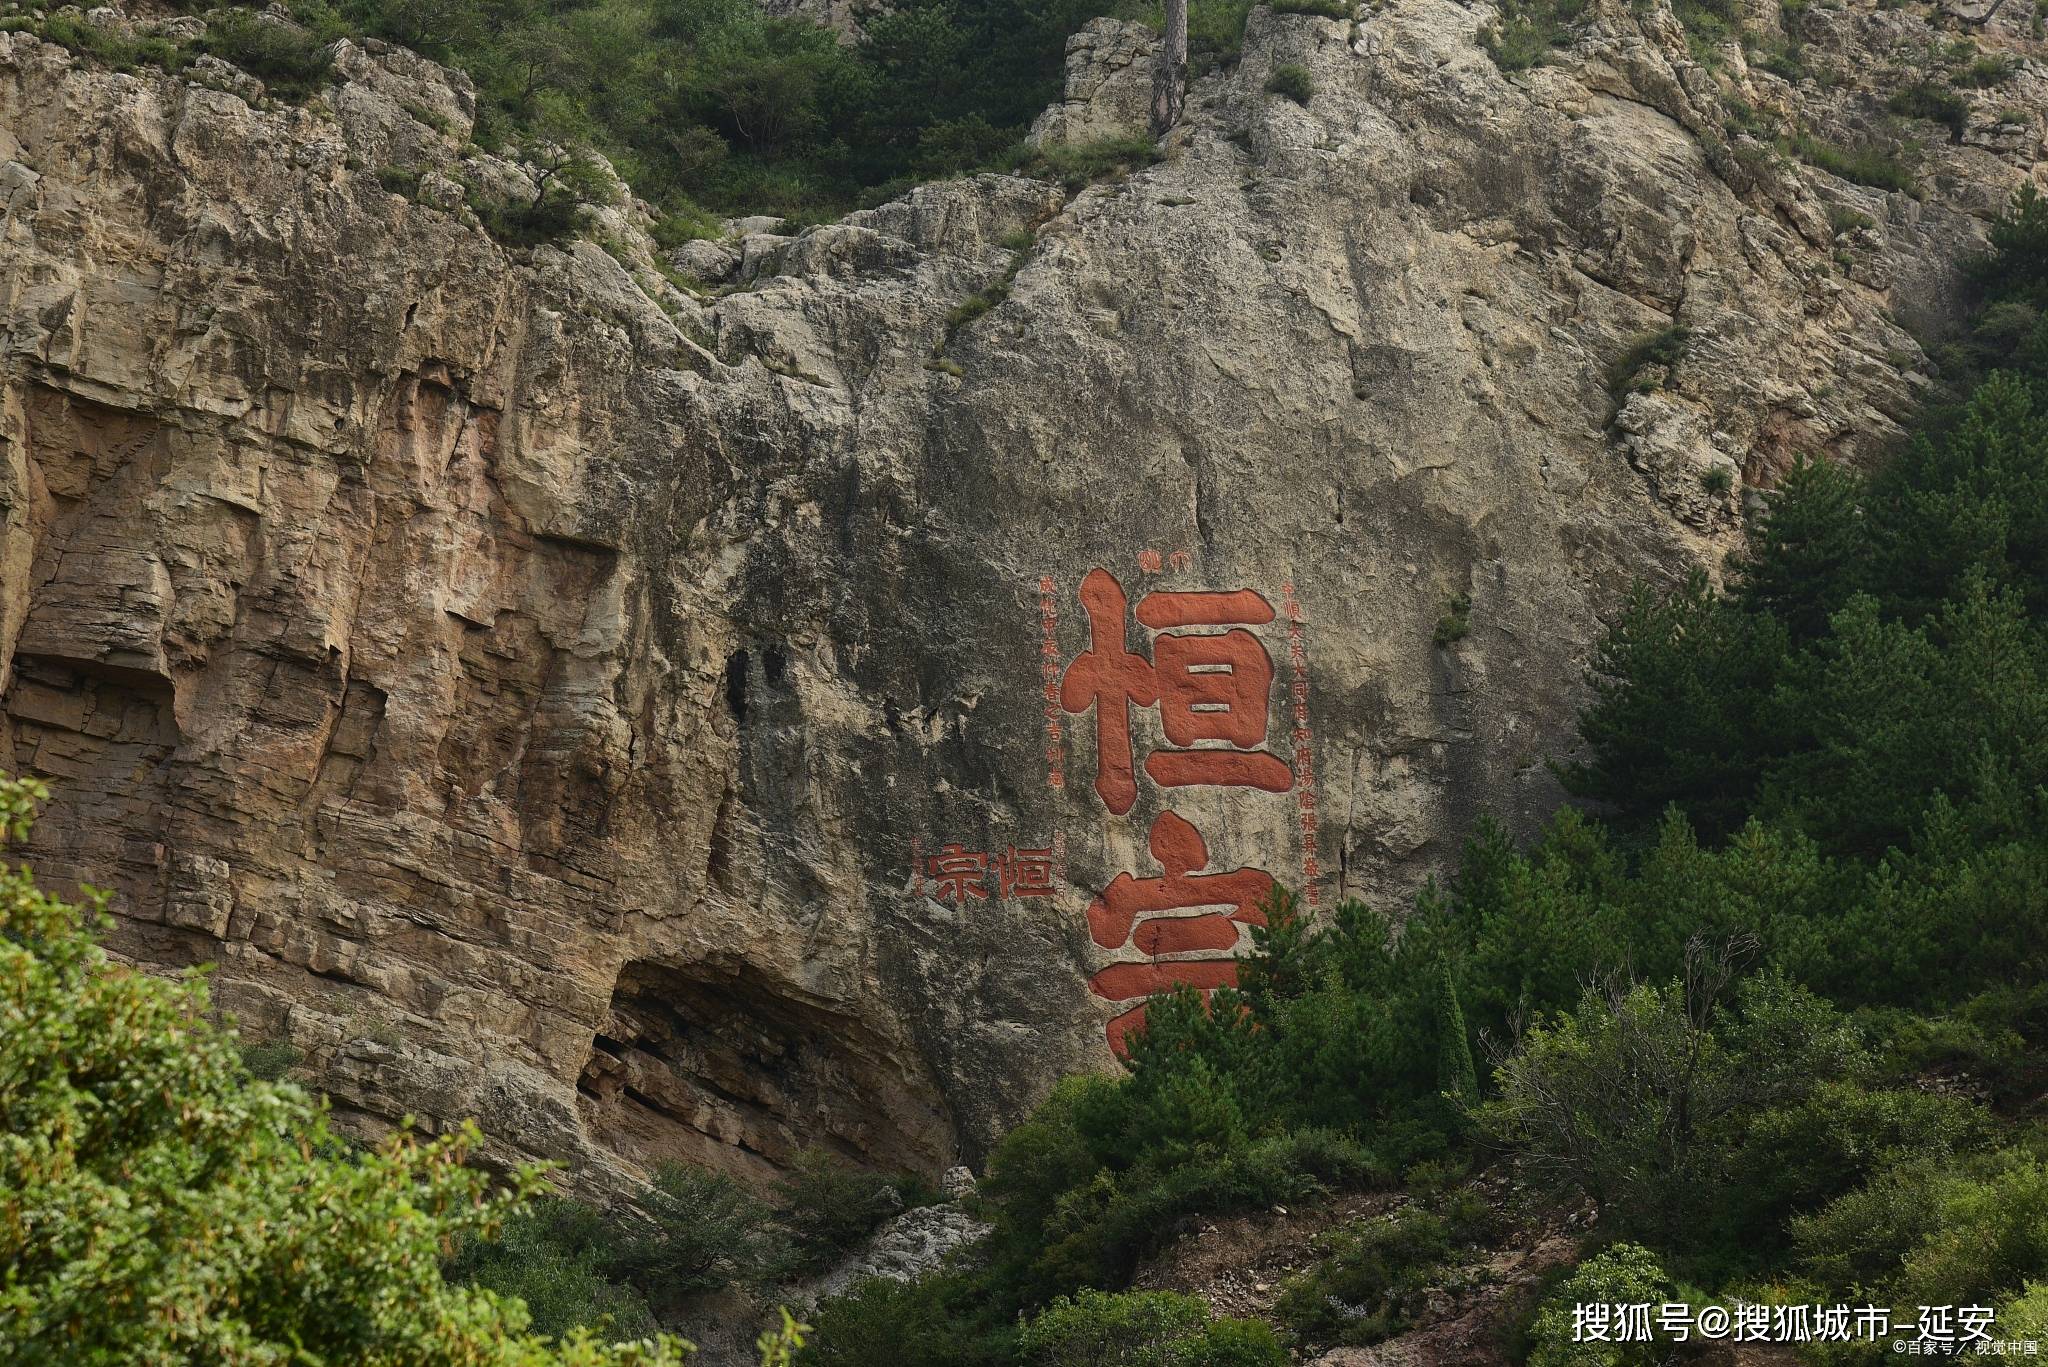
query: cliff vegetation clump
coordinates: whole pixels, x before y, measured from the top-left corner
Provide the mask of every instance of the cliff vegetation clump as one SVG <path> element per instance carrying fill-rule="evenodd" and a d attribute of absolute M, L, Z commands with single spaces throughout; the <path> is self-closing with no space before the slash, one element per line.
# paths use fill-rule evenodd
<path fill-rule="evenodd" d="M 988 167 L 1044 169 L 1020 141 L 1034 116 L 1059 95 L 1067 36 L 1095 16 L 1157 17 L 1136 0 L 917 0 L 864 13 L 857 34 L 843 35 L 804 17 L 773 17 L 753 0 L 609 0 L 563 6 L 516 0 L 297 0 L 289 20 L 240 8 L 204 9 L 196 36 L 140 36 L 31 0 L 0 24 L 27 30 L 116 67 L 188 71 L 199 56 L 215 56 L 264 81 L 271 96 L 301 100 L 319 87 L 333 39 L 386 38 L 468 73 L 478 92 L 477 142 L 488 148 L 554 147 L 600 151 L 639 195 L 662 209 L 671 244 L 707 227 L 706 214 L 772 214 L 808 222 L 891 197 L 918 182 Z M 1236 58 L 1251 0 L 1199 0 L 1191 8 L 1191 49 L 1195 73 Z M 560 234 L 563 226 L 518 213 L 493 227 L 514 243 Z M 1299 12 L 1341 11 L 1326 1 Z"/>

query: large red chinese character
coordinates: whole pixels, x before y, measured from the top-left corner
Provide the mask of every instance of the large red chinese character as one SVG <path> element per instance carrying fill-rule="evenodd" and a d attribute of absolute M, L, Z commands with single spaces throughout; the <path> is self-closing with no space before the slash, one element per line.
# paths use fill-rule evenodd
<path fill-rule="evenodd" d="M 1164 871 L 1164 877 L 1139 879 L 1127 873 L 1118 875 L 1088 910 L 1091 937 L 1104 948 L 1119 948 L 1128 942 L 1147 955 L 1236 950 L 1239 924 L 1265 925 L 1263 907 L 1274 891 L 1274 879 L 1260 870 L 1245 868 L 1218 874 L 1199 874 L 1208 861 L 1207 843 L 1189 822 L 1169 811 L 1155 820 L 1148 839 L 1151 852 Z M 1205 992 L 1235 982 L 1235 963 L 1229 958 L 1115 963 L 1095 974 L 1089 985 L 1097 995 L 1116 1002 L 1145 997 L 1181 982 Z M 1106 1033 L 1112 1049 L 1122 1057 L 1128 1032 L 1143 1021 L 1142 1004 L 1108 1022 Z M 1196 915 L 1166 916 L 1165 912 L 1192 912 Z"/>
<path fill-rule="evenodd" d="M 1266 738 L 1273 665 L 1260 640 L 1240 625 L 1220 634 L 1169 632 L 1165 628 L 1268 623 L 1275 617 L 1271 605 L 1253 591 L 1154 593 L 1141 600 L 1135 613 L 1140 623 L 1159 631 L 1152 662 L 1129 650 L 1125 640 L 1126 595 L 1114 577 L 1098 567 L 1084 579 L 1079 595 L 1090 622 L 1090 648 L 1072 662 L 1061 681 L 1061 706 L 1069 713 L 1096 711 L 1098 793 L 1113 814 L 1128 813 L 1136 799 L 1135 767 L 1130 734 L 1129 706 L 1158 707 L 1167 741 L 1182 748 L 1217 741 L 1234 748 L 1186 748 L 1160 751 L 1146 757 L 1145 772 L 1163 786 L 1208 785 L 1247 786 L 1280 793 L 1292 786 L 1292 771 L 1276 756 L 1254 748 Z"/>
<path fill-rule="evenodd" d="M 969 897 L 987 900 L 989 893 L 984 883 L 988 862 L 986 853 L 965 851 L 959 843 L 942 846 L 941 852 L 928 860 L 928 872 L 936 888 L 931 896 L 940 901 L 949 899 L 964 903 Z"/>

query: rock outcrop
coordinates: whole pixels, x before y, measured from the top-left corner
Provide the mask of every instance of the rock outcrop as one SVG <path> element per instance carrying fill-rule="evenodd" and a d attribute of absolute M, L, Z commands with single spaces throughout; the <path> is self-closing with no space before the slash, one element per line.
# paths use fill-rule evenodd
<path fill-rule="evenodd" d="M 792 237 L 756 230 L 658 262 L 629 202 L 583 241 L 511 251 L 486 235 L 464 198 L 531 191 L 526 171 L 467 146 L 475 105 L 466 82 L 400 50 L 344 45 L 329 90 L 298 108 L 202 80 L 107 72 L 20 32 L 0 38 L 0 766 L 51 778 L 59 795 L 29 855 L 46 875 L 114 888 L 118 952 L 156 967 L 213 963 L 216 995 L 254 1037 L 288 1039 L 352 1125 L 479 1117 L 497 1155 L 564 1159 L 597 1187 L 674 1156 L 763 1177 L 806 1143 L 889 1168 L 969 1163 L 1062 1072 L 1109 1064 L 1104 1025 L 1165 977 L 1211 974 L 1243 929 L 1192 904 L 1238 908 L 1263 876 L 1397 906 L 1486 810 L 1527 831 L 1559 800 L 1545 761 L 1567 747 L 1589 645 L 1626 584 L 1719 564 L 1759 489 L 1802 450 L 1857 460 L 1896 436 L 1926 382 L 1906 321 L 1939 322 L 1957 263 L 2040 154 L 2043 82 L 2014 0 L 1972 31 L 2030 58 L 1923 160 L 1916 197 L 1864 188 L 1777 156 L 1740 129 L 1735 106 L 1795 109 L 1846 138 L 1883 90 L 1885 62 L 1951 20 L 1915 9 L 1809 8 L 1807 57 L 1834 60 L 1846 82 L 1789 84 L 1728 51 L 1708 70 L 1663 5 L 1603 5 L 1559 64 L 1504 76 L 1477 41 L 1488 6 L 1398 0 L 1353 22 L 1253 11 L 1241 63 L 1200 79 L 1159 163 L 1080 190 L 995 174 L 941 184 Z M 1078 50 L 1065 127 L 1098 126 L 1133 34 L 1119 27 Z M 1308 72 L 1307 105 L 1266 92 L 1280 64 Z"/>

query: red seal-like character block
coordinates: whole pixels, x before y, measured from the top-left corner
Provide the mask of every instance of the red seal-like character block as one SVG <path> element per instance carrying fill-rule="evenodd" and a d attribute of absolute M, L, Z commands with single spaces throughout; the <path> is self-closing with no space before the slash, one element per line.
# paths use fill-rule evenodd
<path fill-rule="evenodd" d="M 1061 707 L 1070 714 L 1095 710 L 1097 734 L 1097 791 L 1111 812 L 1122 815 L 1133 807 L 1137 790 L 1129 708 L 1158 706 L 1165 738 L 1178 749 L 1156 751 L 1145 759 L 1146 774 L 1163 786 L 1222 785 L 1285 792 L 1292 786 L 1292 772 L 1281 758 L 1257 748 L 1266 738 L 1274 667 L 1261 641 L 1243 626 L 1272 622 L 1273 608 L 1253 591 L 1153 593 L 1138 602 L 1138 622 L 1159 632 L 1151 661 L 1126 646 L 1127 597 L 1115 577 L 1099 567 L 1085 577 L 1079 594 L 1090 623 L 1090 648 L 1069 665 L 1061 681 Z M 1182 632 L 1167 629 L 1198 626 L 1232 626 L 1225 632 Z"/>

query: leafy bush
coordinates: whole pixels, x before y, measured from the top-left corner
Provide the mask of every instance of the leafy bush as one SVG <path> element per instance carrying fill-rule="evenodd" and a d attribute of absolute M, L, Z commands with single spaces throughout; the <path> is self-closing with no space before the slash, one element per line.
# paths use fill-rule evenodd
<path fill-rule="evenodd" d="M 254 1079 L 267 1082 L 276 1081 L 284 1077 L 302 1062 L 304 1054 L 287 1040 L 280 1039 L 241 1044 L 239 1048 L 240 1061 Z"/>
<path fill-rule="evenodd" d="M 1923 80 L 1904 87 L 1893 94 L 1886 103 L 1891 112 L 1910 117 L 1923 118 L 1948 128 L 1952 139 L 1959 139 L 1968 126 L 1969 102 L 1951 89 L 1932 81 Z"/>
<path fill-rule="evenodd" d="M 1470 594 L 1460 593 L 1450 600 L 1443 615 L 1439 619 L 1432 633 L 1432 643 L 1441 649 L 1469 636 L 1471 603 Z"/>
<path fill-rule="evenodd" d="M 42 892 L 26 869 L 0 867 L 0 1211 L 0 1263 L 9 1270 L 0 1298 L 0 1339 L 32 1361 L 314 1360 L 371 1364 L 679 1364 L 683 1349 L 673 1341 L 601 1349 L 579 1334 L 555 1349 L 528 1330 L 529 1314 L 517 1300 L 444 1281 L 439 1261 L 445 1241 L 492 1231 L 539 1179 L 522 1172 L 510 1192 L 492 1196 L 488 1177 L 462 1161 L 477 1137 L 470 1129 L 426 1143 L 403 1130 L 373 1149 L 351 1151 L 297 1087 L 250 1078 L 229 1035 L 206 1020 L 204 987 L 196 977 L 163 980 L 112 964 L 97 943 L 106 894 L 88 890 L 80 906 Z M 0 836 L 23 839 L 44 789 L 30 780 L 0 778 Z"/>
<path fill-rule="evenodd" d="M 621 1232 L 615 1218 L 581 1202 L 552 1198 L 534 1202 L 507 1218 L 494 1239 L 466 1239 L 445 1268 L 449 1281 L 478 1287 L 527 1305 L 534 1332 L 557 1338 L 584 1327 L 612 1339 L 644 1336 L 656 1332 L 656 1321 L 643 1295 L 613 1275 L 620 1253 Z"/>
<path fill-rule="evenodd" d="M 1618 1243 L 1579 1265 L 1538 1312 L 1533 1329 L 1529 1367 L 1654 1367 L 1665 1360 L 1659 1348 L 1652 1344 L 1587 1341 L 1575 1329 L 1575 1307 L 1582 1305 L 1660 1305 L 1671 1298 L 1670 1283 L 1655 1253 L 1640 1244 Z"/>
<path fill-rule="evenodd" d="M 1960 1166 L 1928 1157 L 1903 1163 L 1794 1224 L 1794 1239 L 1805 1266 L 1826 1288 L 1869 1288 L 1903 1306 L 1986 1303 L 2028 1294 L 2030 1286 L 2048 1279 L 2048 1167 L 2030 1156 L 2004 1152 Z"/>
<path fill-rule="evenodd" d="M 1502 0 L 1496 21 L 1481 28 L 1477 39 L 1502 71 L 1521 71 L 1547 61 L 1555 49 L 1570 45 L 1572 25 L 1584 14 L 1585 0 Z"/>
<path fill-rule="evenodd" d="M 1011 1367 L 1016 1361 L 1017 1326 L 1013 1316 L 1006 1319 L 984 1284 L 964 1277 L 940 1274 L 909 1282 L 874 1277 L 823 1303 L 814 1317 L 817 1329 L 797 1360 L 806 1367 Z"/>
<path fill-rule="evenodd" d="M 871 1234 L 880 1223 L 906 1207 L 904 1184 L 877 1173 L 853 1169 L 814 1147 L 801 1152 L 777 1184 L 777 1224 L 789 1235 L 788 1269 L 802 1275 L 823 1270 Z"/>
<path fill-rule="evenodd" d="M 1307 106 L 1312 98 L 1314 89 L 1312 76 L 1304 67 L 1294 64 L 1280 64 L 1275 67 L 1264 87 L 1267 92 L 1283 96 L 1303 106 Z"/>
<path fill-rule="evenodd" d="M 1629 346 L 1607 370 L 1607 385 L 1610 395 L 1619 398 L 1623 393 L 1636 387 L 1640 372 L 1651 366 L 1670 368 L 1681 360 L 1691 339 L 1690 329 L 1680 325 L 1674 325 L 1638 339 Z"/>
<path fill-rule="evenodd" d="M 1356 6 L 1346 0 L 1268 0 L 1273 12 L 1283 14 L 1305 14 L 1345 21 L 1354 17 Z"/>
<path fill-rule="evenodd" d="M 290 100 L 302 100 L 324 86 L 333 59 L 329 43 L 339 32 L 321 33 L 247 9 L 227 8 L 210 14 L 201 46 L 208 52 L 263 80 L 268 93 Z M 307 7 L 310 15 L 319 7 Z"/>
<path fill-rule="evenodd" d="M 119 71 L 130 71 L 153 66 L 176 73 L 189 65 L 195 53 L 187 47 L 155 36 L 129 37 L 112 25 L 102 25 L 72 13 L 56 12 L 28 13 L 0 19 L 0 30 L 28 31 L 43 39 L 99 61 Z"/>
<path fill-rule="evenodd" d="M 658 1168 L 653 1182 L 638 1203 L 643 1219 L 620 1240 L 607 1271 L 642 1287 L 651 1296 L 707 1290 L 756 1278 L 775 1256 L 767 1207 L 729 1176 L 678 1163 L 665 1163 Z"/>
<path fill-rule="evenodd" d="M 1091 1290 L 1056 1300 L 1027 1325 L 1019 1337 L 1020 1357 L 1031 1367 L 1282 1367 L 1290 1360 L 1269 1329 L 1253 1322 L 1232 1320 L 1210 1321 L 1207 1304 L 1196 1297 L 1163 1291 L 1114 1294 Z"/>
<path fill-rule="evenodd" d="M 1748 1145 L 1748 1129 L 1761 1116 L 1805 1105 L 1821 1078 L 1857 1074 L 1868 1060 L 1853 1032 L 1822 1002 L 1784 978 L 1769 974 L 1740 984 L 1734 1012 L 1724 1014 L 1722 995 L 1737 965 L 1701 947 L 1689 956 L 1686 981 L 1661 989 L 1615 985 L 1585 997 L 1576 1011 L 1533 1029 L 1499 1069 L 1500 1096 L 1481 1113 L 1488 1130 L 1519 1153 L 1533 1174 L 1591 1195 L 1621 1228 L 1655 1235 L 1668 1246 L 1694 1242 L 1713 1231 L 1713 1221 L 1753 1180 L 1744 1161 L 1770 1149 L 1769 1139 Z"/>
<path fill-rule="evenodd" d="M 1494 1232 L 1490 1209 L 1452 1204 L 1447 1214 L 1419 1205 L 1406 1206 L 1387 1217 L 1361 1225 L 1340 1228 L 1318 1238 L 1318 1262 L 1287 1285 L 1274 1309 L 1300 1343 L 1326 1346 L 1374 1344 L 1411 1326 L 1423 1306 L 1425 1295 L 1457 1250 Z"/>
<path fill-rule="evenodd" d="M 1876 145 L 1847 147 L 1808 135 L 1801 135 L 1793 139 L 1792 150 L 1803 160 L 1843 179 L 1885 190 L 1911 194 L 1916 194 L 1915 178 L 1910 167 L 1896 150 Z"/>

